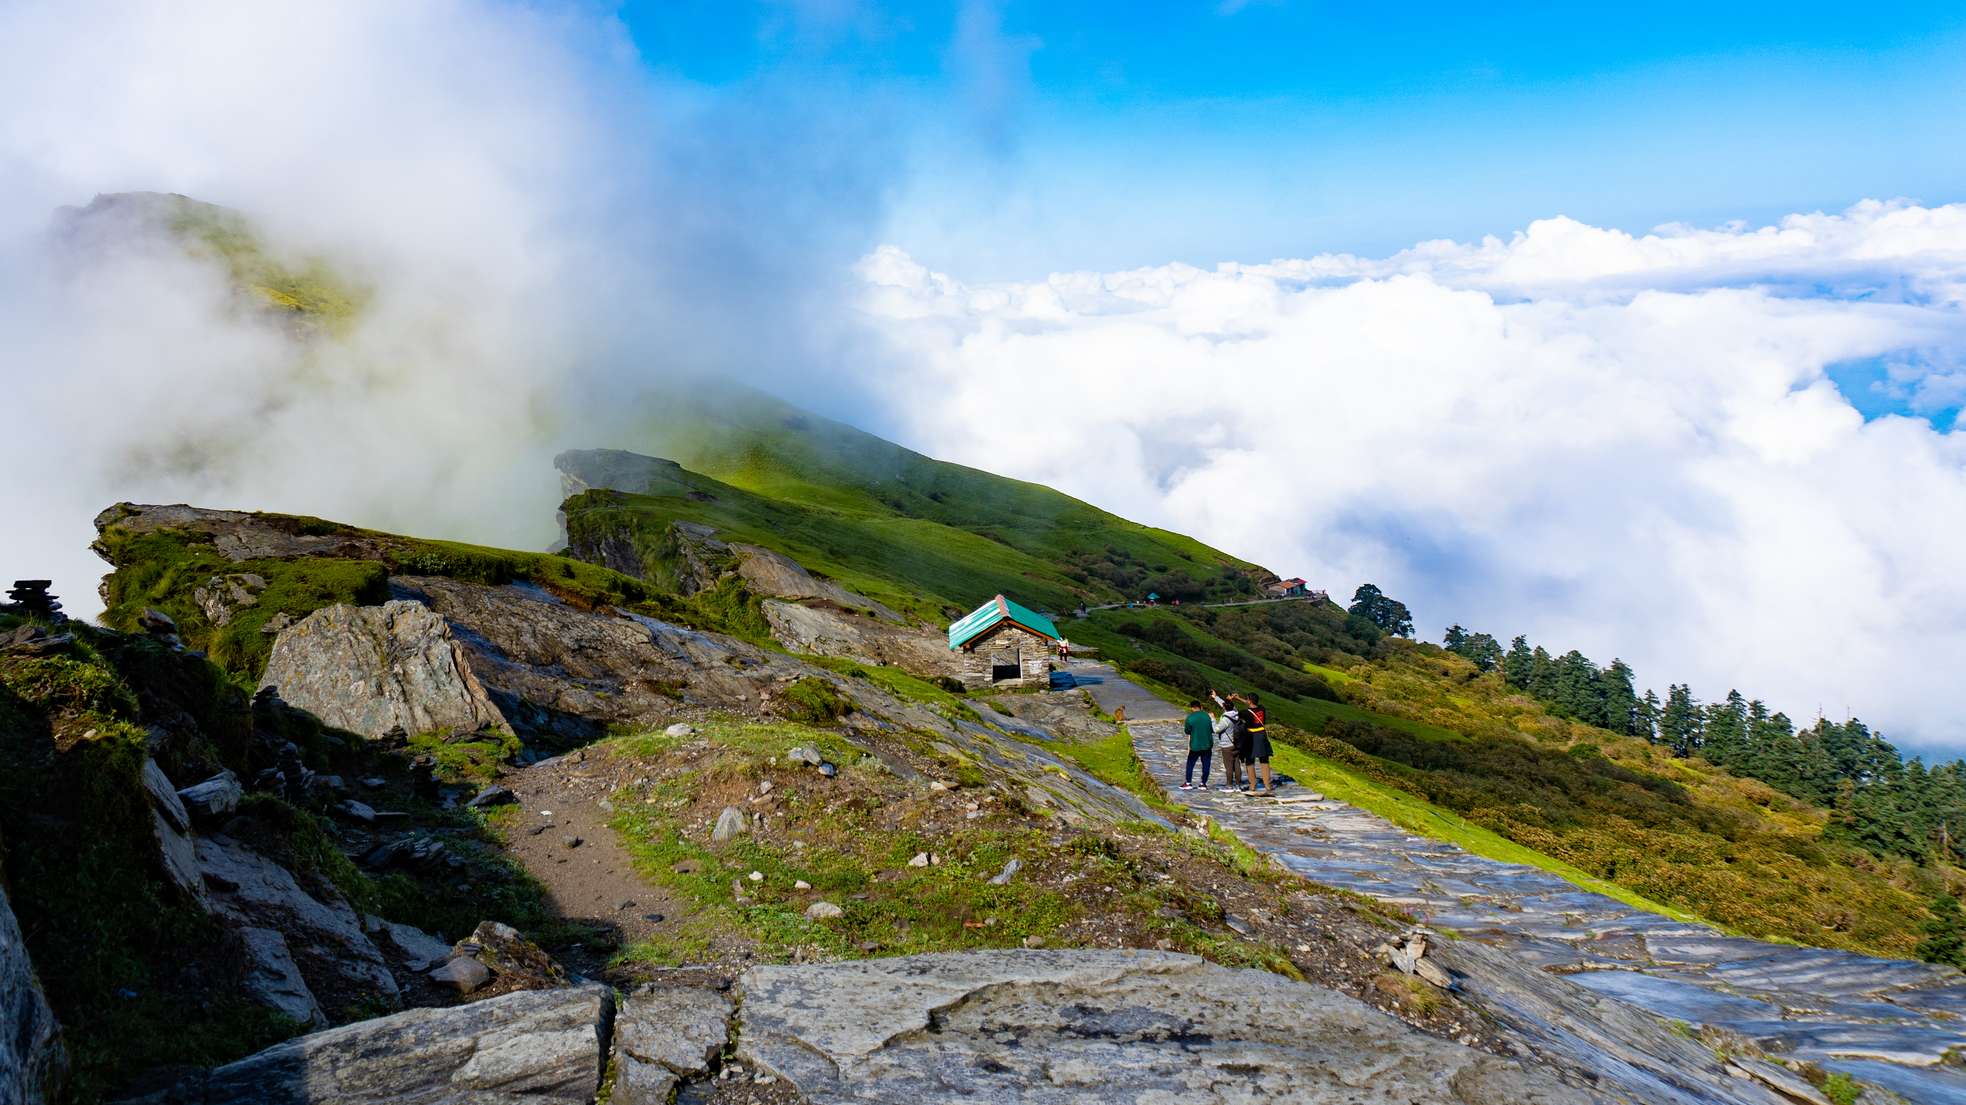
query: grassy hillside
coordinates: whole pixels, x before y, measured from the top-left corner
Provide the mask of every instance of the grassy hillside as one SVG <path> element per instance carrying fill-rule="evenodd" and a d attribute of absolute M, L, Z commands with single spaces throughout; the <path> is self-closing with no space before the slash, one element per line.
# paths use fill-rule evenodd
<path fill-rule="evenodd" d="M 236 211 L 173 193 L 136 192 L 99 195 L 87 206 L 65 211 L 71 230 L 81 235 L 169 234 L 193 256 L 211 261 L 223 269 L 246 305 L 284 320 L 298 336 L 339 335 L 347 330 L 369 297 L 369 290 L 354 283 L 321 257 L 285 256 L 271 246 L 248 218 Z"/>
<path fill-rule="evenodd" d="M 669 395 L 646 418 L 645 436 L 633 443 L 635 451 L 674 460 L 690 470 L 758 497 L 734 508 L 736 520 L 751 522 L 760 509 L 782 511 L 799 526 L 808 548 L 834 554 L 819 557 L 844 572 L 857 568 L 967 610 L 993 591 L 976 579 L 1004 580 L 1036 603 L 1066 610 L 1080 597 L 1097 602 L 1141 597 L 1150 592 L 1191 600 L 1249 597 L 1273 574 L 1182 535 L 1125 520 L 1055 490 L 927 457 L 841 423 L 813 415 L 762 393 L 718 384 Z M 910 545 L 886 554 L 866 543 Z M 655 511 L 649 520 L 659 526 L 667 512 Z M 920 553 L 927 563 L 903 563 Z"/>
<path fill-rule="evenodd" d="M 1331 603 L 1302 602 L 1211 608 L 1193 600 L 1180 607 L 1108 610 L 1065 624 L 1065 632 L 1171 696 L 1232 689 L 1262 694 L 1288 746 L 1285 768 L 1400 824 L 1500 858 L 1530 862 L 1635 904 L 1699 916 L 1750 934 L 1891 955 L 1913 955 L 1942 873 L 1825 838 L 1826 811 L 1698 760 L 1677 759 L 1646 743 L 1555 716 L 1542 705 L 1440 648 L 1386 637 Z M 866 435 L 755 397 L 725 408 L 676 410 L 654 435 L 665 452 L 714 470 L 718 479 L 670 468 L 640 495 L 595 491 L 567 503 L 570 533 L 628 535 L 651 568 L 660 568 L 664 533 L 675 520 L 706 522 L 731 538 L 773 547 L 871 597 L 930 619 L 1000 590 L 1059 611 L 1081 598 L 1137 597 L 1156 577 L 1106 578 L 1115 566 L 1136 564 L 1213 579 L 1190 600 L 1239 596 L 1253 575 L 1222 554 L 1121 520 L 1030 485 L 928 460 Z"/>
<path fill-rule="evenodd" d="M 1697 759 L 1678 759 L 1661 747 L 1554 716 L 1536 701 L 1443 649 L 1393 638 L 1360 639 L 1356 624 L 1329 603 L 1235 608 L 1099 612 L 1070 630 L 1133 673 L 1181 695 L 1212 687 L 1260 693 L 1281 725 L 1283 769 L 1400 824 L 1492 856 L 1534 863 L 1588 885 L 1593 879 L 1615 884 L 1614 896 L 1688 912 L 1753 935 L 1897 956 L 1912 956 L 1943 873 L 1824 838 L 1827 812 Z M 1316 680 L 1316 696 L 1282 694 L 1292 677 Z M 1496 850 L 1495 838 L 1536 853 L 1511 857 Z"/>

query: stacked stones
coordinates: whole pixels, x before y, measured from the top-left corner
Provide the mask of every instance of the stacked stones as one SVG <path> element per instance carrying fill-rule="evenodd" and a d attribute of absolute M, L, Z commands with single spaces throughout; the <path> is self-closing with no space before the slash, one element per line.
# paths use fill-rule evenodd
<path fill-rule="evenodd" d="M 51 620 L 63 620 L 60 601 L 50 594 L 51 580 L 16 580 L 7 593 L 10 602 L 0 605 L 0 612 L 16 614 Z"/>

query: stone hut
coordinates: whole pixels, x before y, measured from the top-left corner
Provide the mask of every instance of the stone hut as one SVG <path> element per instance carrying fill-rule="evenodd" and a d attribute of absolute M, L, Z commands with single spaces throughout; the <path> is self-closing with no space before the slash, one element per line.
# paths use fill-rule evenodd
<path fill-rule="evenodd" d="M 1000 686 L 1048 688 L 1061 641 L 1060 633 L 1051 619 L 999 595 L 952 625 L 948 631 L 949 649 L 957 654 L 958 677 L 969 688 Z"/>

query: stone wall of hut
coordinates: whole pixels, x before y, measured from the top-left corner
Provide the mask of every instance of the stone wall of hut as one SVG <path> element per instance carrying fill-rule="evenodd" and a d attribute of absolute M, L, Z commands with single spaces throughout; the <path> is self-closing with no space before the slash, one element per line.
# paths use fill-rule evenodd
<path fill-rule="evenodd" d="M 1032 687 L 1048 687 L 1057 656 L 1056 642 L 1007 624 L 1001 624 L 971 642 L 960 654 L 960 680 L 970 688 L 985 688 L 993 686 Z"/>

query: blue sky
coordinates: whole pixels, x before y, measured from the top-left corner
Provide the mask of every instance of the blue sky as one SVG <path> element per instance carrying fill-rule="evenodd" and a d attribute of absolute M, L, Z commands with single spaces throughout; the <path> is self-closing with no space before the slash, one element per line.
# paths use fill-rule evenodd
<path fill-rule="evenodd" d="M 763 81 L 789 99 L 861 99 L 891 127 L 915 169 L 889 200 L 889 235 L 930 266 L 971 279 L 1025 279 L 1048 271 L 1305 256 L 1334 250 L 1384 254 L 1428 238 L 1503 235 L 1555 213 L 1637 232 L 1671 220 L 1707 225 L 1843 207 L 1862 196 L 1949 202 L 1966 189 L 1966 6 L 1955 4 L 1348 4 L 1253 0 L 1247 3 L 1031 3 L 874 6 L 839 0 L 793 3 L 629 3 L 621 16 L 648 64 L 662 74 L 711 87 Z"/>

